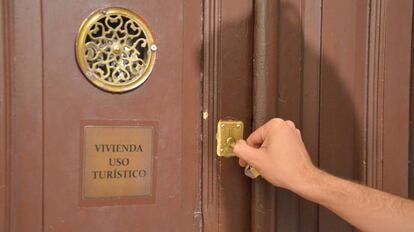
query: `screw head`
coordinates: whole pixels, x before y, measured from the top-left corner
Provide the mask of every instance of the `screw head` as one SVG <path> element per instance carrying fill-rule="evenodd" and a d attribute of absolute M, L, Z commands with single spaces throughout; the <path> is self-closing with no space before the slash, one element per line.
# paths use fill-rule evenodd
<path fill-rule="evenodd" d="M 153 44 L 150 46 L 151 51 L 157 51 L 158 47 L 157 49 L 157 45 Z"/>

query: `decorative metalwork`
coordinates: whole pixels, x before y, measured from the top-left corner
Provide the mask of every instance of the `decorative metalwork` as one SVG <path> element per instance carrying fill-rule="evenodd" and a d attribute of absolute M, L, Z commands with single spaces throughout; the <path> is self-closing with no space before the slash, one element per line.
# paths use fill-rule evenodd
<path fill-rule="evenodd" d="M 153 36 L 144 20 L 139 16 L 133 12 L 123 8 L 112 7 L 93 12 L 82 24 L 79 31 L 76 43 L 76 54 L 78 63 L 82 71 L 89 80 L 98 87 L 110 92 L 123 92 L 131 90 L 138 87 L 147 79 L 151 72 L 154 64 L 157 47 L 154 42 Z"/>

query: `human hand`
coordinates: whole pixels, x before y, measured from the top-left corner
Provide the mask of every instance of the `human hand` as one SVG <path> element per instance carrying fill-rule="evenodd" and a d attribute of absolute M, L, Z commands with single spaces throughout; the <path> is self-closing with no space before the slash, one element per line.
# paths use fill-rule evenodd
<path fill-rule="evenodd" d="M 239 140 L 236 144 L 233 151 L 240 158 L 239 162 L 241 166 L 245 166 L 246 162 L 253 167 L 257 169 L 264 178 L 274 185 L 292 190 L 296 187 L 306 183 L 306 178 L 313 174 L 317 169 L 312 163 L 301 137 L 300 131 L 296 128 L 293 122 L 275 118 L 271 120 L 252 133 L 246 140 Z"/>

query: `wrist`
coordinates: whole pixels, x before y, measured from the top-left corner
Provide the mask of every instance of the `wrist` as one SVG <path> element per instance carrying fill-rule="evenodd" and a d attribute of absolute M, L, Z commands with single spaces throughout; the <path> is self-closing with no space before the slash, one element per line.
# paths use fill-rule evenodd
<path fill-rule="evenodd" d="M 312 195 L 317 192 L 318 192 L 319 187 L 320 188 L 323 181 L 324 172 L 316 167 L 312 166 L 307 169 L 302 176 L 301 181 L 299 181 L 299 183 L 292 187 L 292 191 L 307 199 L 312 200 Z"/>

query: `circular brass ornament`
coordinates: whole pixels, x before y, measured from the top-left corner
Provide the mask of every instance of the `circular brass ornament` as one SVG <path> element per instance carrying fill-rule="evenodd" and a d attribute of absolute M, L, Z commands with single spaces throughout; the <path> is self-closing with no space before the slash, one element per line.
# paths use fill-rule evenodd
<path fill-rule="evenodd" d="M 112 7 L 95 11 L 84 20 L 79 30 L 76 42 L 76 55 L 78 64 L 83 73 L 93 84 L 106 91 L 119 93 L 128 91 L 138 87 L 146 81 L 150 74 L 154 65 L 157 47 L 152 34 L 148 26 L 142 18 L 133 12 L 124 8 Z"/>

